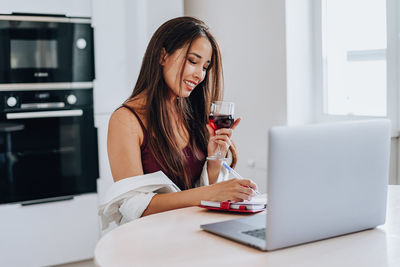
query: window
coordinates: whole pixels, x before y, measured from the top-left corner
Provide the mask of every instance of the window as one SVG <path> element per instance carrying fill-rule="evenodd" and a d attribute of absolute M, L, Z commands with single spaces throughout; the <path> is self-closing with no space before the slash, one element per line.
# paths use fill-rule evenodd
<path fill-rule="evenodd" d="M 392 119 L 392 127 L 397 115 L 397 78 L 398 74 L 397 53 L 397 16 L 399 5 L 396 0 L 321 0 L 315 2 L 315 30 L 316 36 L 315 43 L 315 71 L 316 109 L 317 121 L 337 119 L 343 119 L 379 117 L 388 117 Z"/>
<path fill-rule="evenodd" d="M 386 3 L 382 0 L 323 0 L 322 6 L 323 84 L 324 88 L 323 95 L 324 101 L 323 112 L 328 115 L 387 116 L 386 51 Z"/>

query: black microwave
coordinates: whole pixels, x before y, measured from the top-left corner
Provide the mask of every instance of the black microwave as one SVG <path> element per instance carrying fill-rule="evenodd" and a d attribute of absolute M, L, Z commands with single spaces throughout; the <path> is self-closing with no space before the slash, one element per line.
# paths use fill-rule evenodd
<path fill-rule="evenodd" d="M 55 83 L 92 82 L 94 78 L 94 55 L 93 32 L 90 18 L 81 18 L 51 15 L 25 14 L 18 13 L 10 15 L 0 15 L 0 84 L 31 83 Z"/>

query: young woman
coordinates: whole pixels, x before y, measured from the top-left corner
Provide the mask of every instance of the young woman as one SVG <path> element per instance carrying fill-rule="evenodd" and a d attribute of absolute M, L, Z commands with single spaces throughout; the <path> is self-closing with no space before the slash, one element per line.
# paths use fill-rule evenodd
<path fill-rule="evenodd" d="M 221 181 L 221 161 L 214 160 L 206 162 L 206 156 L 214 154 L 219 144 L 225 156 L 231 147 L 232 130 L 238 125 L 240 119 L 236 120 L 230 129 L 220 129 L 214 132 L 208 125 L 208 115 L 211 101 L 222 99 L 222 86 L 223 78 L 220 52 L 218 45 L 205 24 L 200 20 L 190 17 L 179 17 L 166 22 L 155 32 L 146 50 L 136 85 L 131 95 L 120 108 L 113 113 L 109 121 L 108 144 L 108 155 L 113 177 L 116 182 L 122 179 L 135 179 L 141 175 L 162 171 L 183 191 L 178 192 L 154 194 L 146 205 L 142 216 L 178 208 L 199 205 L 201 200 L 220 201 L 230 200 L 238 201 L 251 199 L 253 192 L 251 188 L 257 189 L 257 185 L 247 179 L 233 179 Z M 203 187 L 199 182 L 200 176 L 208 178 Z M 232 163 L 236 162 L 236 153 L 232 153 Z"/>

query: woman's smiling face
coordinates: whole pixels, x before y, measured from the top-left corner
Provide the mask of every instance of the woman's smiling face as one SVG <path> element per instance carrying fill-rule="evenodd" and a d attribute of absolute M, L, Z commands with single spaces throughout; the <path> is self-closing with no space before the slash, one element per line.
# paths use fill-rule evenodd
<path fill-rule="evenodd" d="M 200 37 L 193 41 L 186 57 L 187 45 L 171 54 L 162 53 L 161 65 L 163 66 L 163 73 L 166 84 L 171 90 L 172 95 L 175 97 L 188 97 L 195 87 L 204 80 L 206 73 L 211 61 L 212 53 L 212 47 L 209 41 L 206 37 Z M 181 67 L 184 63 L 184 68 L 182 76 L 180 75 L 181 71 Z"/>

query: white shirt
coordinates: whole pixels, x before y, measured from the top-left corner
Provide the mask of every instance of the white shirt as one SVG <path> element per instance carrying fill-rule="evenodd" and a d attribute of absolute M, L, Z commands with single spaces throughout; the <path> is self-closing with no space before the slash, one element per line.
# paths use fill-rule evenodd
<path fill-rule="evenodd" d="M 141 217 L 154 195 L 158 193 L 164 193 L 177 192 L 181 191 L 178 186 L 169 179 L 161 170 L 157 172 L 122 179 L 114 183 L 107 191 L 104 197 L 100 200 L 100 204 L 98 209 L 98 213 L 101 218 L 102 230 L 104 230 L 109 227 L 110 223 L 115 222 L 117 226 Z M 209 185 L 207 162 L 204 165 L 199 181 L 196 182 L 195 187 L 205 186 Z M 222 167 L 216 182 L 217 183 L 228 179 L 229 175 L 228 171 Z"/>

